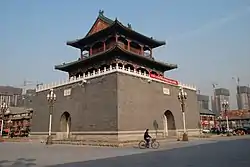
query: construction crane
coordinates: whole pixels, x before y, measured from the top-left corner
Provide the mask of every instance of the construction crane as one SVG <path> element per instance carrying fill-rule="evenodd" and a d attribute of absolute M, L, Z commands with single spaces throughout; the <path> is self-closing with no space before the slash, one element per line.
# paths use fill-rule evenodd
<path fill-rule="evenodd" d="M 219 85 L 216 83 L 212 83 L 213 90 L 214 89 Z"/>
<path fill-rule="evenodd" d="M 213 94 L 211 98 L 211 107 L 214 113 L 215 112 L 216 114 L 216 96 L 215 98 L 216 95 L 215 90 L 218 85 L 217 83 L 213 82 L 212 85 L 213 90 Z"/>
<path fill-rule="evenodd" d="M 35 85 L 38 86 L 44 84 L 37 81 L 35 82 L 27 80 L 24 80 L 23 85 L 24 87 L 29 86 Z"/>
<path fill-rule="evenodd" d="M 43 83 L 36 81 L 37 82 L 30 81 L 25 79 L 22 85 L 21 86 L 22 90 L 23 88 L 23 94 L 27 93 L 26 92 L 27 87 L 34 86 L 38 87 L 38 86 L 43 84 Z"/>

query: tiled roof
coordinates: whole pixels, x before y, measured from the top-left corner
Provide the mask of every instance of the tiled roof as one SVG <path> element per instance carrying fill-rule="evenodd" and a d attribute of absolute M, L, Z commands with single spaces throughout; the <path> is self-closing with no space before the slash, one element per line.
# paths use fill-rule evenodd
<path fill-rule="evenodd" d="M 165 68 L 167 69 L 165 70 L 173 69 L 177 68 L 177 65 L 175 64 L 166 63 L 158 61 L 156 61 L 147 57 L 138 55 L 135 53 L 130 52 L 122 48 L 118 45 L 117 45 L 112 48 L 111 48 L 105 52 L 104 53 L 102 52 L 98 53 L 95 55 L 90 56 L 86 58 L 75 61 L 74 62 L 66 63 L 60 65 L 56 65 L 55 68 L 55 69 L 62 70 L 71 66 L 77 64 L 81 63 L 87 60 L 93 59 L 99 56 L 100 55 L 108 54 L 109 53 L 113 51 L 118 51 L 123 52 L 135 57 L 149 61 Z"/>
<path fill-rule="evenodd" d="M 15 114 L 24 113 L 29 111 L 32 109 L 28 109 L 23 107 L 9 107 L 10 114 Z"/>
<path fill-rule="evenodd" d="M 250 119 L 250 110 L 231 110 L 227 112 L 227 113 L 229 120 L 233 120 L 246 119 Z M 221 114 L 223 119 L 225 119 L 226 115 L 225 112 L 221 112 L 223 113 Z"/>
<path fill-rule="evenodd" d="M 200 108 L 199 112 L 200 110 L 200 114 L 209 115 L 215 115 L 215 113 L 208 109 L 206 109 Z"/>
<path fill-rule="evenodd" d="M 136 36 L 136 38 L 142 38 L 143 40 L 148 42 L 153 47 L 157 47 L 163 45 L 167 44 L 166 43 L 165 41 L 159 41 L 151 37 L 148 37 L 134 30 L 129 27 L 125 26 L 119 21 L 116 18 L 114 21 L 106 17 L 102 14 L 101 15 L 99 14 L 98 18 L 110 24 L 108 27 L 93 34 L 85 36 L 84 38 L 79 39 L 67 42 L 67 45 L 74 47 L 79 48 L 78 44 L 80 43 L 84 43 L 86 44 L 89 42 L 85 42 L 91 39 L 96 39 L 100 34 L 104 34 L 106 32 L 110 31 L 115 27 L 120 29 L 121 31 L 126 32 L 133 35 L 134 36 Z"/>

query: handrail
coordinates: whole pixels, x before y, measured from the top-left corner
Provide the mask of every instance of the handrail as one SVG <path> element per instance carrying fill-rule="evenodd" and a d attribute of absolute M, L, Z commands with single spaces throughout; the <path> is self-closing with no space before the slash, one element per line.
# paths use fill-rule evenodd
<path fill-rule="evenodd" d="M 94 78 L 108 74 L 116 72 L 127 73 L 125 74 L 132 75 L 137 77 L 144 78 L 150 80 L 152 80 L 163 83 L 176 86 L 181 87 L 192 90 L 196 91 L 196 87 L 178 82 L 179 81 L 174 82 L 165 82 L 172 79 L 170 79 L 167 78 L 159 79 L 156 77 L 150 77 L 150 75 L 145 72 L 143 73 L 140 71 L 133 70 L 128 67 L 129 68 L 122 67 L 117 64 L 115 65 L 117 66 L 111 66 L 111 64 L 109 68 L 104 68 L 104 70 L 97 69 L 99 70 L 95 71 L 94 70 L 91 74 L 90 72 L 86 74 L 84 72 L 83 76 L 75 77 L 71 77 L 70 79 L 64 80 L 57 82 L 55 82 L 48 84 L 39 85 L 36 90 L 36 92 L 39 92 L 47 90 L 52 89 L 66 85 L 72 84 L 75 83 L 82 81 L 85 81 L 89 79 Z M 175 80 L 171 80 L 173 81 L 175 81 Z"/>

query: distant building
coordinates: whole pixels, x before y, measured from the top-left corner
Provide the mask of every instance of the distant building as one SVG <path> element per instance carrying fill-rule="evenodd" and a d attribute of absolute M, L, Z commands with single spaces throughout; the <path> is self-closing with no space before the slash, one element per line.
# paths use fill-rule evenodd
<path fill-rule="evenodd" d="M 215 113 L 210 110 L 209 107 L 209 96 L 203 95 L 198 94 L 197 96 L 199 109 L 200 115 L 200 123 L 201 129 L 210 129 L 215 126 Z"/>
<path fill-rule="evenodd" d="M 36 90 L 34 89 L 30 89 L 26 90 L 26 91 L 24 95 L 22 95 L 22 106 L 27 108 L 31 108 L 32 100 L 36 93 Z"/>
<path fill-rule="evenodd" d="M 4 115 L 4 123 L 3 130 L 5 135 L 6 135 L 10 132 L 8 131 L 13 131 L 15 135 L 16 136 L 20 136 L 21 131 L 28 129 L 26 128 L 30 129 L 31 128 L 31 124 L 33 112 L 33 111 L 34 110 L 21 107 L 9 107 Z M 2 120 L 2 114 L 0 114 L 0 120 Z M 0 127 L 2 126 L 0 122 Z"/>
<path fill-rule="evenodd" d="M 207 109 L 209 109 L 209 96 L 198 94 L 197 96 L 198 102 L 198 106 L 199 104 L 200 108 Z"/>
<path fill-rule="evenodd" d="M 238 109 L 241 110 L 246 110 L 250 109 L 250 87 L 244 86 L 237 86 L 237 99 Z"/>
<path fill-rule="evenodd" d="M 215 89 L 214 96 L 215 96 L 214 98 L 213 105 L 213 109 L 217 117 L 218 116 L 219 116 L 221 112 L 221 111 L 225 110 L 224 109 L 222 105 L 223 102 L 226 101 L 229 103 L 230 103 L 230 91 L 228 89 L 222 88 L 217 88 L 219 89 Z M 229 107 L 228 110 L 230 109 Z M 230 107 L 230 104 L 229 105 Z"/>
<path fill-rule="evenodd" d="M 21 105 L 22 97 L 22 90 L 21 88 L 17 88 L 9 86 L 0 86 L 0 103 L 1 105 L 4 101 L 8 106 L 14 107 L 19 106 Z"/>

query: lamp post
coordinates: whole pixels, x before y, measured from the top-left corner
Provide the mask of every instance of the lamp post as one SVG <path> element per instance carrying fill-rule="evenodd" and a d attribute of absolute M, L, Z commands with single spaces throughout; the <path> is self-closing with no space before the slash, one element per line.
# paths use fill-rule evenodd
<path fill-rule="evenodd" d="M 1 112 L 2 116 L 1 125 L 1 130 L 0 134 L 1 132 L 1 138 L 3 136 L 3 132 L 4 120 L 4 115 L 8 107 L 6 103 L 4 101 L 1 105 Z"/>
<path fill-rule="evenodd" d="M 229 137 L 229 126 L 228 115 L 227 110 L 229 106 L 229 102 L 225 100 L 222 102 L 223 109 L 224 107 L 224 111 L 226 118 L 226 122 L 227 130 L 227 134 Z"/>
<path fill-rule="evenodd" d="M 180 87 L 178 97 L 179 102 L 180 100 L 181 106 L 182 115 L 183 123 L 183 130 L 184 132 L 182 137 L 182 141 L 188 141 L 188 136 L 186 130 L 185 110 L 185 101 L 187 98 L 187 93 L 185 92 L 184 91 L 182 87 Z"/>
<path fill-rule="evenodd" d="M 51 133 L 52 129 L 52 118 L 54 103 L 56 100 L 56 95 L 53 90 L 52 88 L 48 94 L 47 93 L 47 98 L 49 106 L 49 128 L 47 140 L 46 144 L 49 145 L 53 144 L 52 143 L 52 137 Z"/>

